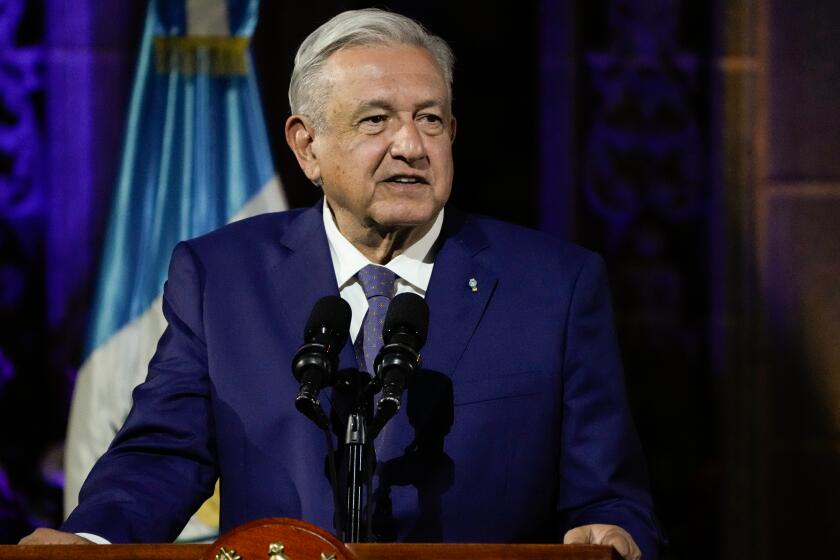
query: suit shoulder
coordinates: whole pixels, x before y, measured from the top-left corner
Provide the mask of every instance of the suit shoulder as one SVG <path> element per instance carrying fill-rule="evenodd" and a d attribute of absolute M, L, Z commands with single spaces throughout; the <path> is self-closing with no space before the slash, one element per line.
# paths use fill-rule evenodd
<path fill-rule="evenodd" d="M 520 262 L 520 266 L 549 266 L 554 263 L 566 269 L 572 268 L 578 269 L 591 260 L 601 261 L 601 257 L 596 253 L 569 241 L 526 227 L 481 216 L 469 216 L 468 220 L 472 222 L 484 233 L 493 252 L 511 261 Z"/>
<path fill-rule="evenodd" d="M 235 250 L 239 247 L 250 246 L 264 242 L 274 242 L 281 238 L 289 225 L 295 221 L 306 209 L 293 209 L 288 211 L 266 213 L 247 218 L 230 223 L 201 236 L 192 239 L 187 242 L 193 250 L 200 254 L 214 253 L 218 251 L 228 251 Z"/>

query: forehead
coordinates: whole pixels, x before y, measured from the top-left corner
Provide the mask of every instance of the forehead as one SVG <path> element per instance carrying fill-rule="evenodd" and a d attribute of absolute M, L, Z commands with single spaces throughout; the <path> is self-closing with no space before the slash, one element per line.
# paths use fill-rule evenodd
<path fill-rule="evenodd" d="M 416 98 L 436 99 L 448 104 L 446 83 L 441 70 L 432 56 L 426 49 L 410 45 L 366 45 L 342 49 L 330 56 L 324 68 L 324 77 L 329 81 L 331 101 L 342 105 L 363 103 L 373 98 L 385 98 L 406 101 Z"/>

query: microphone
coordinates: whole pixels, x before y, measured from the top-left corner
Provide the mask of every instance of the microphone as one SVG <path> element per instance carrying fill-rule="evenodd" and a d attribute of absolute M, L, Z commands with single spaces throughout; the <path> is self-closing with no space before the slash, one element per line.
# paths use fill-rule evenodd
<path fill-rule="evenodd" d="M 374 371 L 382 387 L 382 392 L 377 405 L 377 412 L 372 431 L 374 437 L 390 418 L 394 416 L 400 408 L 402 395 L 407 382 L 420 365 L 421 359 L 419 352 L 426 340 L 428 329 L 429 313 L 428 306 L 423 298 L 413 293 L 402 293 L 395 296 L 390 303 L 384 322 L 383 333 L 383 346 L 374 362 Z"/>
<path fill-rule="evenodd" d="M 297 351 L 292 361 L 292 372 L 300 384 L 299 392 L 295 400 L 296 408 L 323 429 L 329 428 L 329 421 L 320 404 L 319 393 L 325 387 L 333 384 L 338 364 L 338 356 L 348 337 L 351 312 L 349 304 L 338 296 L 325 296 L 315 303 L 304 331 L 304 343 Z"/>

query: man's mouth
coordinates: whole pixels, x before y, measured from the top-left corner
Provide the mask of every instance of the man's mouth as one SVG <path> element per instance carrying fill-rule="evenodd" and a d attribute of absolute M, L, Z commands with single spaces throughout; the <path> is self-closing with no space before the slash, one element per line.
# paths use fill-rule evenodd
<path fill-rule="evenodd" d="M 389 183 L 393 183 L 405 185 L 428 184 L 428 181 L 422 177 L 414 175 L 394 175 L 387 178 L 385 182 Z"/>

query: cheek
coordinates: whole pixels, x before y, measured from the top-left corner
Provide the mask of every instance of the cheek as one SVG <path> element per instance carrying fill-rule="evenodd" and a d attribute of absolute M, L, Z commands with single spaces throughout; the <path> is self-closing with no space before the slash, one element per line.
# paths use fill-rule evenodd
<path fill-rule="evenodd" d="M 384 138 L 374 137 L 360 142 L 353 146 L 349 152 L 349 157 L 353 164 L 356 173 L 363 174 L 372 175 L 381 163 L 388 150 L 388 143 Z"/>
<path fill-rule="evenodd" d="M 355 207 L 366 205 L 372 195 L 373 178 L 381 160 L 380 151 L 369 143 L 359 143 L 349 146 L 344 146 L 332 154 L 340 157 L 331 157 L 329 163 L 323 167 L 325 182 L 330 185 L 327 193 L 333 200 L 342 202 L 344 206 Z"/>
<path fill-rule="evenodd" d="M 325 181 L 342 190 L 348 190 L 357 180 L 359 172 L 358 166 L 353 155 L 346 152 L 341 153 L 339 158 L 338 150 L 329 158 L 321 161 L 321 168 Z"/>
<path fill-rule="evenodd" d="M 428 151 L 432 160 L 436 178 L 440 182 L 444 182 L 451 181 L 454 171 L 454 164 L 452 156 L 451 147 L 448 145 L 444 146 L 436 146 L 436 148 Z"/>

